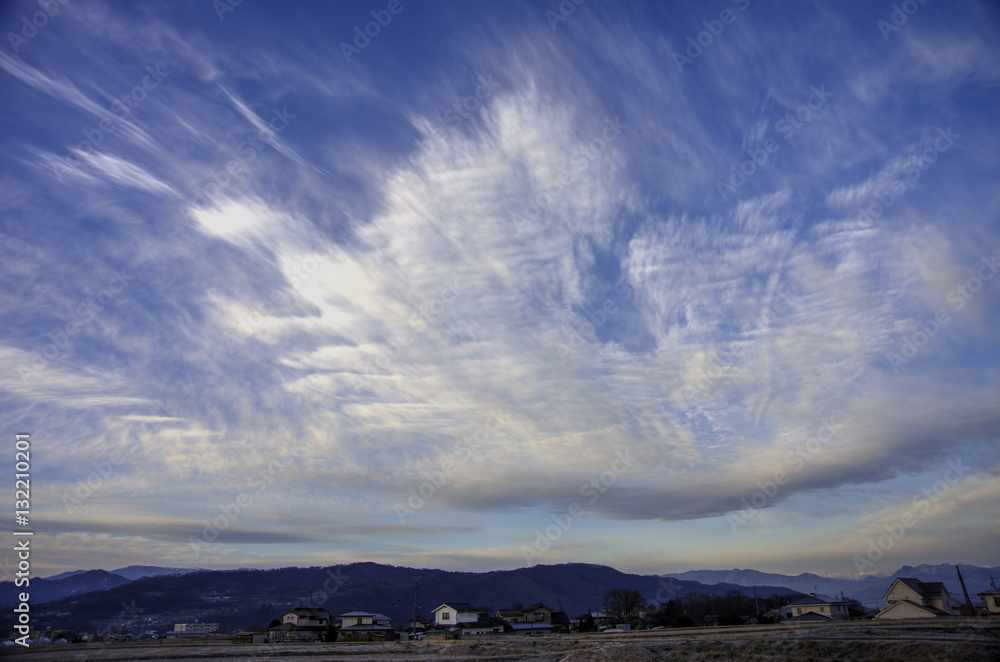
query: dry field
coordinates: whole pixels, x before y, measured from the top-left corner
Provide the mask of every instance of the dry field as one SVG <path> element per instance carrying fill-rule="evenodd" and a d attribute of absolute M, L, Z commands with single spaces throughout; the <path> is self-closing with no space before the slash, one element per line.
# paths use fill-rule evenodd
<path fill-rule="evenodd" d="M 860 622 L 831 625 L 700 628 L 599 635 L 500 636 L 451 641 L 434 640 L 380 644 L 249 645 L 239 646 L 226 643 L 150 642 L 84 646 L 80 645 L 0 651 L 1 656 L 33 662 L 118 661 L 165 661 L 202 662 L 229 660 L 297 662 L 391 660 L 433 662 L 456 662 L 485 659 L 497 662 L 527 660 L 542 662 L 648 662 L 670 660 L 790 662 L 795 661 L 869 660 L 873 662 L 917 662 L 962 661 L 993 662 L 1000 660 L 1000 622 L 973 622 L 957 619 L 947 622 Z"/>

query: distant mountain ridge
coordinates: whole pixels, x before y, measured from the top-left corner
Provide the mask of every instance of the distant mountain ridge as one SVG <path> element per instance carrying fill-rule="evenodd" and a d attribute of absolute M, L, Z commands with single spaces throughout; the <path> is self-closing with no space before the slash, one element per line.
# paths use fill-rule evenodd
<path fill-rule="evenodd" d="M 75 571 L 47 578 L 32 578 L 30 587 L 34 616 L 51 625 L 93 631 L 121 614 L 123 604 L 136 606 L 149 626 L 172 627 L 171 622 L 218 622 L 226 629 L 263 625 L 293 606 L 320 605 L 335 615 L 359 608 L 393 615 L 398 602 L 404 619 L 410 613 L 415 583 L 417 587 L 419 612 L 425 616 L 445 601 L 462 601 L 495 609 L 541 601 L 574 617 L 594 608 L 596 594 L 615 587 L 638 589 L 653 603 L 693 594 L 720 594 L 733 590 L 749 595 L 820 593 L 858 598 L 868 607 L 876 607 L 895 577 L 914 577 L 922 581 L 942 581 L 957 605 L 963 598 L 954 567 L 949 564 L 905 566 L 888 576 L 868 576 L 857 579 L 825 577 L 807 572 L 792 576 L 747 569 L 692 571 L 662 575 L 637 575 L 594 564 L 562 564 L 480 573 L 410 568 L 370 563 L 356 563 L 324 567 L 210 571 L 150 566 L 130 566 L 111 573 L 103 570 Z M 1000 579 L 1000 569 L 960 565 L 970 596 L 989 587 L 991 573 Z M 0 604 L 13 605 L 17 591 L 11 582 L 0 583 Z"/>
<path fill-rule="evenodd" d="M 179 568 L 152 566 L 145 566 L 133 565 L 111 571 L 113 573 L 131 580 L 135 580 L 147 577 L 178 574 L 182 575 L 194 572 L 200 572 L 204 569 Z"/>
<path fill-rule="evenodd" d="M 732 590 L 751 596 L 753 589 L 727 584 L 713 586 L 652 575 L 627 574 L 605 566 L 586 564 L 564 564 L 479 573 L 409 568 L 368 563 L 324 567 L 251 570 L 206 571 L 148 577 L 84 595 L 75 594 L 47 602 L 33 602 L 33 615 L 42 623 L 84 631 L 97 631 L 120 617 L 124 605 L 142 617 L 142 628 L 170 629 L 175 622 L 219 622 L 223 631 L 254 626 L 262 627 L 294 606 L 321 606 L 336 615 L 359 609 L 395 615 L 398 603 L 402 619 L 412 613 L 412 601 L 416 584 L 419 612 L 427 618 L 436 607 L 448 601 L 460 601 L 494 609 L 542 602 L 573 617 L 594 609 L 596 596 L 611 588 L 619 587 L 640 590 L 651 602 L 664 601 L 690 594 L 722 593 Z M 782 587 L 758 585 L 755 590 L 763 595 L 792 593 Z M 0 617 L 0 630 L 10 618 L 9 610 Z M 50 583 L 71 582 L 79 574 Z"/>
<path fill-rule="evenodd" d="M 954 600 L 964 600 L 954 564 L 923 564 L 916 566 L 904 566 L 890 574 L 870 575 L 855 579 L 849 578 L 826 577 L 810 573 L 795 575 L 785 575 L 763 572 L 751 569 L 715 570 L 697 570 L 663 575 L 681 580 L 696 581 L 711 585 L 722 583 L 750 586 L 764 584 L 783 586 L 804 593 L 816 593 L 836 596 L 842 594 L 860 600 L 868 606 L 874 606 L 882 598 L 894 579 L 898 577 L 913 577 L 925 582 L 943 582 Z M 992 568 L 958 564 L 972 599 L 977 600 L 975 593 L 990 587 L 990 574 L 1000 581 L 1000 568 Z"/>
<path fill-rule="evenodd" d="M 36 577 L 30 580 L 29 593 L 33 602 L 47 602 L 84 594 L 95 591 L 103 591 L 120 586 L 141 578 L 177 574 L 185 574 L 199 571 L 194 569 L 160 567 L 156 566 L 129 566 L 109 572 L 104 570 L 80 570 L 65 572 L 45 578 Z M 13 582 L 0 582 L 0 605 L 17 605 L 17 595 L 25 589 L 16 587 Z"/>

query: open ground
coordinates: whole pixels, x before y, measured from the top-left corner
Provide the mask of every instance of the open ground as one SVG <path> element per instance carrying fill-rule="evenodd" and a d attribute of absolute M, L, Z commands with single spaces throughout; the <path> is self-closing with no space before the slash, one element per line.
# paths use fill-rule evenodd
<path fill-rule="evenodd" d="M 534 637 L 510 636 L 477 637 L 460 640 L 429 639 L 417 642 L 235 645 L 225 642 L 148 642 L 48 647 L 0 653 L 37 662 L 151 660 L 205 662 L 223 659 L 257 661 L 274 659 L 286 662 L 332 660 L 409 660 L 457 662 L 484 659 L 496 661 L 531 660 L 541 662 L 650 662 L 658 660 L 758 660 L 772 662 L 807 660 L 868 660 L 880 662 L 1000 661 L 1000 622 L 953 619 L 943 621 L 850 622 L 835 624 L 692 628 L 610 634 L 551 635 Z"/>

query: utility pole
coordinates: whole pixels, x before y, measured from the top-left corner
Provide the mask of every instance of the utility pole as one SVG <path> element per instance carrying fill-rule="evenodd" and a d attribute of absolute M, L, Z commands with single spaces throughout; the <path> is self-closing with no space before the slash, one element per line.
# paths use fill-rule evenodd
<path fill-rule="evenodd" d="M 975 616 L 971 601 L 958 565 L 956 563 L 956 570 L 963 592 L 970 616 Z M 950 611 L 950 605 L 947 605 L 947 606 Z"/>
<path fill-rule="evenodd" d="M 394 620 L 396 631 L 400 631 L 399 610 L 399 599 L 396 599 L 394 606 Z"/>
<path fill-rule="evenodd" d="M 411 632 L 413 637 L 415 638 L 416 632 L 417 610 L 417 581 L 414 584 L 413 612 L 413 620 L 411 624 Z"/>
<path fill-rule="evenodd" d="M 753 586 L 753 591 L 755 603 L 756 613 L 759 620 L 760 617 L 760 610 L 758 598 L 756 591 L 756 586 Z"/>

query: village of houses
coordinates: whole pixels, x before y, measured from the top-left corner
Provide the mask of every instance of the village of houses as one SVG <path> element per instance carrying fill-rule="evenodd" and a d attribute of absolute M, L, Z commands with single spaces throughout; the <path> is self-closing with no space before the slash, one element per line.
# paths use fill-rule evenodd
<path fill-rule="evenodd" d="M 544 635 L 580 632 L 583 622 L 599 631 L 612 633 L 649 628 L 642 623 L 646 615 L 641 613 L 631 623 L 617 623 L 602 611 L 591 611 L 573 618 L 545 604 L 537 603 L 525 608 L 502 608 L 495 611 L 460 601 L 443 603 L 433 610 L 429 619 L 418 616 L 398 624 L 384 614 L 359 610 L 336 615 L 316 607 L 296 607 L 281 615 L 264 632 L 231 632 L 232 643 L 243 644 L 270 643 L 302 643 L 327 641 L 350 642 L 394 641 L 432 637 L 451 638 L 471 638 L 487 635 Z M 922 582 L 913 578 L 895 578 L 882 598 L 888 605 L 875 613 L 856 610 L 844 599 L 812 594 L 763 615 L 767 621 L 787 624 L 806 623 L 830 623 L 849 620 L 948 619 L 957 617 L 1000 618 L 1000 589 L 993 588 L 977 594 L 981 600 L 974 603 L 966 596 L 955 602 L 942 582 Z M 191 639 L 218 636 L 218 623 L 177 624 L 165 637 Z"/>

